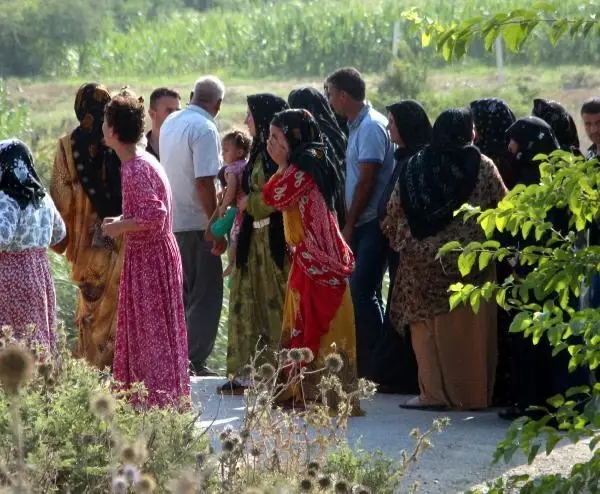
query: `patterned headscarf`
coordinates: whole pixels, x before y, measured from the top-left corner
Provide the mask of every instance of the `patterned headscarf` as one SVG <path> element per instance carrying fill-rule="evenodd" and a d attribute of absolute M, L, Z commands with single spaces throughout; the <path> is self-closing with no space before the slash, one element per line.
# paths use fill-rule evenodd
<path fill-rule="evenodd" d="M 21 209 L 25 209 L 27 206 L 32 205 L 36 208 L 40 206 L 42 200 L 45 196 L 44 189 L 38 176 L 34 168 L 34 161 L 30 150 L 23 142 L 17 139 L 0 140 L 0 190 L 10 197 L 15 200 Z"/>
<path fill-rule="evenodd" d="M 323 140 L 319 127 L 315 119 L 307 110 L 293 109 L 276 114 L 271 124 L 281 129 L 287 139 L 290 149 L 289 162 L 301 170 L 311 175 L 324 198 L 329 209 L 333 211 L 335 199 L 338 195 L 343 180 L 342 176 L 332 162 L 327 157 Z"/>
<path fill-rule="evenodd" d="M 432 143 L 411 158 L 402 169 L 399 179 L 402 205 L 407 217 L 412 236 L 420 241 L 443 230 L 452 220 L 454 211 L 467 201 L 474 189 L 478 178 L 481 161 L 481 153 L 472 143 L 473 121 L 470 111 L 466 109 L 448 109 L 440 115 L 433 126 Z"/>
<path fill-rule="evenodd" d="M 534 161 L 534 157 L 539 154 L 544 154 L 549 155 L 560 147 L 551 127 L 548 123 L 538 117 L 530 116 L 518 120 L 507 130 L 506 134 L 509 141 L 513 140 L 518 144 L 519 149 L 516 155 L 516 163 L 517 183 L 521 183 L 527 185 L 538 183 L 540 178 L 539 162 Z"/>
<path fill-rule="evenodd" d="M 423 107 L 419 102 L 412 100 L 404 100 L 386 107 L 387 111 L 393 116 L 394 122 L 405 147 L 397 149 L 396 156 L 397 160 L 405 156 L 410 156 L 416 153 L 426 145 L 430 143 L 432 134 L 432 127 L 426 112 Z"/>
<path fill-rule="evenodd" d="M 495 98 L 486 98 L 476 100 L 470 103 L 470 107 L 473 117 L 474 124 L 477 132 L 475 144 L 483 154 L 494 160 L 497 156 L 501 156 L 507 152 L 508 141 L 506 137 L 506 131 L 516 120 L 515 116 L 507 104 L 502 100 Z"/>
<path fill-rule="evenodd" d="M 561 149 L 578 153 L 580 145 L 577 128 L 573 118 L 570 114 L 560 103 L 551 100 L 535 99 L 533 108 L 532 115 L 541 119 L 550 125 L 559 144 Z"/>
<path fill-rule="evenodd" d="M 102 126 L 104 118 L 104 110 L 111 97 L 107 89 L 102 85 L 90 83 L 80 87 L 76 96 L 74 109 L 80 124 L 71 135 L 74 161 L 78 177 L 87 196 L 100 219 L 120 215 L 122 211 L 122 202 L 120 161 L 114 152 L 103 144 Z"/>

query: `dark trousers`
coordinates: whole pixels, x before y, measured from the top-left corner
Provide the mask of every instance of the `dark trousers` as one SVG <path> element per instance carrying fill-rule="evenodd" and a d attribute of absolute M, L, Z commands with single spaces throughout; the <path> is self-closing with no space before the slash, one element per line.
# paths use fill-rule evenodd
<path fill-rule="evenodd" d="M 357 355 L 358 376 L 367 377 L 373 374 L 374 353 L 378 343 L 382 341 L 384 312 L 382 297 L 382 283 L 386 265 L 386 244 L 377 219 L 355 228 L 350 245 L 354 253 L 356 260 L 355 270 L 351 277 L 350 286 L 354 306 L 356 329 Z"/>
<path fill-rule="evenodd" d="M 217 335 L 223 300 L 223 285 L 222 264 L 220 256 L 216 256 L 211 253 L 212 243 L 204 241 L 204 231 L 191 231 L 175 233 L 182 259 L 184 282 L 184 300 L 188 337 L 188 352 L 191 365 L 194 370 L 200 370 L 206 365 L 206 361 L 212 352 Z"/>
<path fill-rule="evenodd" d="M 415 355 L 413 350 L 409 327 L 404 328 L 404 334 L 400 334 L 397 329 L 393 327 L 389 315 L 396 275 L 399 264 L 399 254 L 388 246 L 387 255 L 390 282 L 386 308 L 383 325 L 382 338 L 376 345 L 372 367 L 373 374 L 368 377 L 380 385 L 380 390 L 400 394 L 419 394 L 418 379 L 418 369 Z"/>

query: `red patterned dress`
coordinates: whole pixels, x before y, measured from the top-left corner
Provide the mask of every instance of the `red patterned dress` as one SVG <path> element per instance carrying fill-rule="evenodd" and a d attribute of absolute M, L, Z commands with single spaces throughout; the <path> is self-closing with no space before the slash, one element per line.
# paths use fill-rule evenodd
<path fill-rule="evenodd" d="M 120 283 L 119 312 L 114 365 L 114 378 L 127 387 L 136 382 L 143 382 L 148 392 L 146 403 L 150 406 L 184 406 L 189 398 L 188 353 L 187 336 L 182 293 L 183 276 L 180 254 L 172 229 L 171 189 L 163 168 L 151 154 L 146 153 L 122 164 L 123 219 L 135 219 L 136 224 L 146 226 L 146 230 L 126 233 L 124 263 Z"/>
<path fill-rule="evenodd" d="M 311 368 L 322 368 L 326 356 L 335 350 L 344 359 L 344 366 L 340 375 L 345 388 L 349 390 L 355 386 L 356 376 L 356 348 L 354 312 L 347 281 L 354 267 L 354 256 L 342 236 L 334 214 L 328 209 L 324 199 L 311 176 L 291 165 L 285 171 L 276 173 L 262 190 L 265 203 L 283 212 L 286 241 L 290 246 L 293 253 L 293 260 L 287 287 L 284 315 L 282 344 L 288 348 L 310 348 L 315 356 Z M 294 399 L 315 399 L 317 383 L 304 382 L 301 397 L 298 390 L 293 390 Z"/>

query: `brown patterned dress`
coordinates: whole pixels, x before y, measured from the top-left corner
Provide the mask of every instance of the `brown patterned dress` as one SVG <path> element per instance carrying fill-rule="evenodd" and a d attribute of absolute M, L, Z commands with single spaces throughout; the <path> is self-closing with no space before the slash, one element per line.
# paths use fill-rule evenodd
<path fill-rule="evenodd" d="M 120 247 L 120 242 L 107 247 L 93 247 L 92 242 L 98 221 L 98 217 L 79 180 L 74 162 L 71 135 L 60 138 L 57 146 L 50 188 L 51 195 L 66 225 L 67 237 L 53 250 L 65 254 L 72 267 L 72 279 L 80 289 L 75 321 L 79 331 L 78 354 L 93 365 L 100 368 L 112 365 L 117 321 L 119 282 L 123 251 Z"/>
<path fill-rule="evenodd" d="M 419 377 L 422 400 L 458 408 L 484 408 L 488 404 L 492 394 L 495 366 L 495 305 L 482 303 L 479 313 L 475 316 L 469 307 L 460 307 L 450 313 L 448 287 L 458 281 L 479 285 L 495 276 L 495 268 L 491 266 L 480 272 L 476 267 L 466 279 L 461 277 L 457 264 L 458 254 L 449 254 L 439 261 L 435 259 L 437 253 L 444 244 L 456 240 L 464 244 L 485 239 L 482 229 L 474 220 L 464 223 L 462 218 L 456 218 L 445 228 L 436 234 L 420 241 L 412 237 L 406 216 L 400 202 L 400 189 L 397 185 L 388 204 L 388 215 L 392 219 L 388 237 L 392 248 L 400 253 L 400 261 L 391 302 L 390 316 L 393 325 L 399 332 L 407 324 L 411 324 L 411 333 L 419 366 Z M 506 195 L 507 191 L 496 167 L 489 158 L 483 156 L 477 182 L 468 202 L 483 209 L 493 207 Z M 448 377 L 452 373 L 448 368 L 472 369 L 475 373 L 478 365 L 470 366 L 474 359 L 478 359 L 482 354 L 490 357 L 483 359 L 483 392 L 452 392 Z M 436 375 L 440 389 L 424 391 L 424 380 L 422 375 L 426 372 Z M 469 326 L 473 326 L 471 334 L 459 333 Z M 419 342 L 425 335 L 428 339 L 428 343 Z M 445 353 L 449 354 L 445 364 L 442 357 Z M 439 356 L 439 362 L 437 357 L 425 358 L 426 354 Z M 482 332 L 490 333 L 484 338 L 480 338 Z M 464 373 L 459 380 L 464 380 Z M 423 351 L 424 346 L 430 350 Z"/>

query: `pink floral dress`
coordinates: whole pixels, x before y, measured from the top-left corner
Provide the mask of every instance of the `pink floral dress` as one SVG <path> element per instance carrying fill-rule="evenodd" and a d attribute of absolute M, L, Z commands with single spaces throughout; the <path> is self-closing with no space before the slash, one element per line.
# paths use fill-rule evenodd
<path fill-rule="evenodd" d="M 127 387 L 136 382 L 143 382 L 148 392 L 146 403 L 150 406 L 186 406 L 190 392 L 188 370 L 188 349 L 182 290 L 183 278 L 180 254 L 172 229 L 172 199 L 170 186 L 163 168 L 151 154 L 146 153 L 122 163 L 123 219 L 134 219 L 136 223 L 148 227 L 144 231 L 130 232 L 125 235 L 125 253 L 120 285 L 118 324 L 113 372 L 115 379 Z"/>

